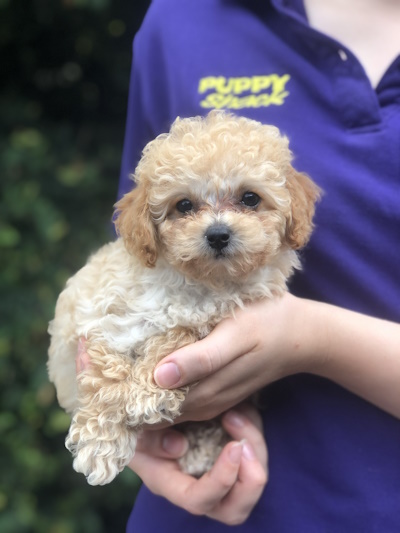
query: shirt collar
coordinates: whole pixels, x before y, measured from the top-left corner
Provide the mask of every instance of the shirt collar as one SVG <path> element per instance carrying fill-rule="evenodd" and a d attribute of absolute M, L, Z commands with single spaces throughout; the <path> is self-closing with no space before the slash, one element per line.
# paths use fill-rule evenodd
<path fill-rule="evenodd" d="M 290 17 L 304 24 L 308 25 L 308 21 L 307 16 L 305 9 L 303 0 L 271 0 L 271 3 L 274 8 L 281 13 Z"/>

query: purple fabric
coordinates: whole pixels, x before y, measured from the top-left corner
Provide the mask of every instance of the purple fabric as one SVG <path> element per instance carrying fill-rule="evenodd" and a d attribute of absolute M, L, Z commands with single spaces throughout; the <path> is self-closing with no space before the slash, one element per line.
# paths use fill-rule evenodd
<path fill-rule="evenodd" d="M 376 91 L 372 88 L 361 65 L 348 49 L 309 27 L 302 3 L 298 0 L 154 0 L 135 40 L 128 118 L 119 194 L 132 188 L 127 175 L 132 172 L 146 142 L 167 129 L 176 116 L 190 116 L 207 113 L 212 105 L 230 108 L 233 112 L 276 125 L 289 137 L 297 169 L 307 172 L 326 192 L 317 210 L 315 234 L 303 255 L 304 270 L 293 279 L 291 290 L 297 294 L 395 321 L 400 321 L 400 57 L 387 70 Z M 400 422 L 359 398 L 324 379 L 299 374 L 266 388 L 265 393 L 268 407 L 263 414 L 270 457 L 270 481 L 259 503 L 246 523 L 234 529 L 239 532 L 300 533 L 394 533 L 400 531 Z M 209 532 L 224 532 L 232 529 L 206 518 L 192 516 L 142 488 L 127 527 L 128 533 Z"/>

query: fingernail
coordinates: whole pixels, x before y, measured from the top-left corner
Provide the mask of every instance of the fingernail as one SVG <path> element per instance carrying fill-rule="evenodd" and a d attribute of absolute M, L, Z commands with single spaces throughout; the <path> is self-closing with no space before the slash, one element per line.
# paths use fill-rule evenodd
<path fill-rule="evenodd" d="M 156 369 L 154 375 L 155 380 L 158 385 L 163 388 L 169 388 L 177 385 L 181 378 L 180 372 L 178 366 L 174 363 L 165 363 Z"/>
<path fill-rule="evenodd" d="M 225 419 L 227 423 L 235 427 L 240 428 L 244 426 L 244 421 L 242 417 L 235 411 L 231 410 L 225 414 Z"/>
<path fill-rule="evenodd" d="M 244 442 L 243 447 L 243 455 L 247 460 L 252 461 L 256 458 L 253 448 L 246 442 Z"/>
<path fill-rule="evenodd" d="M 243 444 L 240 442 L 234 444 L 231 448 L 229 452 L 229 457 L 232 463 L 235 464 L 239 464 L 241 459 L 243 447 Z"/>
<path fill-rule="evenodd" d="M 174 457 L 178 457 L 183 456 L 186 452 L 188 448 L 188 443 L 186 438 L 182 435 L 176 432 L 167 432 L 164 436 L 161 443 L 163 450 L 169 454 Z"/>

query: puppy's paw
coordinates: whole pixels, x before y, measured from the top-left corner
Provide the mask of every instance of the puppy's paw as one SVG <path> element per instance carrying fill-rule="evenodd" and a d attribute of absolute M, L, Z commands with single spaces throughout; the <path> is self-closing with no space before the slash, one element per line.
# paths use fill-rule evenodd
<path fill-rule="evenodd" d="M 106 427 L 100 428 L 97 420 L 93 419 L 91 422 L 89 419 L 85 426 L 81 426 L 73 421 L 71 425 L 69 433 L 66 440 L 66 447 L 71 452 L 74 457 L 73 467 L 76 471 L 85 475 L 90 485 L 103 485 L 111 482 L 125 467 L 133 456 L 136 448 L 137 438 L 137 432 L 114 424 L 110 424 Z"/>
<path fill-rule="evenodd" d="M 188 440 L 189 444 L 188 452 L 178 461 L 182 471 L 196 477 L 199 477 L 211 469 L 223 448 L 231 439 L 217 419 L 208 421 L 195 423 L 185 423 L 178 427 L 184 434 Z"/>
<path fill-rule="evenodd" d="M 181 408 L 187 394 L 188 387 L 171 390 L 161 389 L 154 385 L 145 389 L 138 389 L 129 399 L 126 406 L 126 410 L 128 417 L 128 425 L 135 427 L 145 424 L 156 424 L 164 421 L 173 422 L 181 413 Z"/>

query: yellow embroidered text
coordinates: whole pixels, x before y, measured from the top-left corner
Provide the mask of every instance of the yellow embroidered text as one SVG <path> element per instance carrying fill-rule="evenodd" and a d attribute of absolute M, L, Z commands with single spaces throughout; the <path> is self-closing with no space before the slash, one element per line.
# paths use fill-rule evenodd
<path fill-rule="evenodd" d="M 228 78 L 221 76 L 214 77 L 214 76 L 205 77 L 200 79 L 198 93 L 206 96 L 200 103 L 202 107 L 219 109 L 224 108 L 233 109 L 265 107 L 272 105 L 283 105 L 285 98 L 290 94 L 286 89 L 286 85 L 290 78 L 288 74 L 281 76 L 274 74 L 269 75 L 246 77 L 234 77 Z"/>

